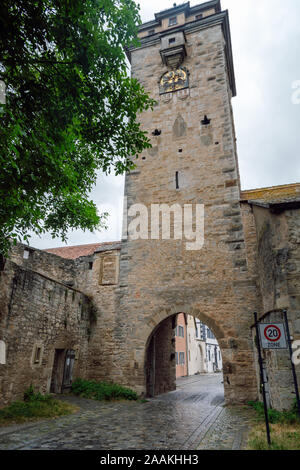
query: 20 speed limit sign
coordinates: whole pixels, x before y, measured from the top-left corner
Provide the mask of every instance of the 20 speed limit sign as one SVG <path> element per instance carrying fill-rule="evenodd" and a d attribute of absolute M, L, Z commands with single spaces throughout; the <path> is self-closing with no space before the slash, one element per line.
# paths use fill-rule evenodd
<path fill-rule="evenodd" d="M 287 349 L 287 343 L 284 324 L 282 323 L 276 323 L 262 324 L 259 325 L 260 329 L 260 333 L 262 348 L 265 349 Z"/>

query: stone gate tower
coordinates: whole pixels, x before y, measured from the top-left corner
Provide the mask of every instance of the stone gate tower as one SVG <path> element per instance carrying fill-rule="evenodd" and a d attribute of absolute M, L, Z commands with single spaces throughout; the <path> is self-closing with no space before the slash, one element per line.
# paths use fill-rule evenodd
<path fill-rule="evenodd" d="M 127 197 L 128 222 L 137 221 L 138 213 L 134 214 L 131 209 L 136 203 L 144 206 L 148 213 L 148 227 L 143 227 L 140 240 L 130 232 L 122 241 L 120 261 L 120 282 L 117 290 L 115 335 L 118 367 L 122 372 L 122 381 L 142 392 L 146 392 L 150 382 L 153 390 L 166 391 L 172 388 L 171 372 L 174 361 L 172 342 L 172 317 L 181 312 L 195 316 L 208 325 L 218 339 L 223 356 L 225 397 L 228 402 L 240 402 L 257 397 L 250 326 L 253 321 L 253 311 L 261 309 L 255 274 L 255 264 L 247 250 L 245 242 L 246 231 L 240 201 L 240 185 L 231 100 L 236 94 L 228 13 L 221 10 L 220 1 L 214 0 L 192 7 L 189 2 L 155 14 L 155 19 L 139 27 L 140 47 L 128 50 L 133 75 L 157 103 L 153 110 L 146 111 L 140 117 L 142 127 L 151 136 L 152 148 L 145 151 L 138 160 L 136 169 L 126 176 L 125 193 Z M 199 249 L 187 249 L 187 239 L 174 236 L 181 224 L 180 219 L 171 216 L 171 239 L 165 239 L 152 228 L 153 214 L 160 204 L 183 206 L 191 205 L 195 216 L 197 205 L 204 205 L 204 245 Z M 156 361 L 160 361 L 160 375 L 154 371 Z M 162 347 L 161 340 L 163 329 L 166 344 Z M 155 343 L 152 338 L 160 331 Z"/>

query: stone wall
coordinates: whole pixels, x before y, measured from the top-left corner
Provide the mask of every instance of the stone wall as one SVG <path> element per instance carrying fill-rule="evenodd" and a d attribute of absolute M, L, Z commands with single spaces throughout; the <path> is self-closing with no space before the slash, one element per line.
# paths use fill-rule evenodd
<path fill-rule="evenodd" d="M 45 251 L 36 249 L 23 244 L 17 244 L 13 249 L 10 255 L 11 261 L 25 269 L 31 270 L 62 283 L 76 288 L 76 266 L 73 260 L 62 258 L 54 254 L 49 253 Z"/>
<path fill-rule="evenodd" d="M 4 267 L 0 258 L 0 378 L 1 404 L 20 397 L 31 383 L 43 392 L 50 390 L 54 366 L 58 376 L 62 373 L 61 351 L 75 350 L 74 375 L 99 380 L 108 380 L 132 387 L 141 395 L 162 393 L 175 388 L 175 354 L 173 318 L 182 313 L 198 318 L 214 332 L 222 353 L 225 395 L 228 404 L 256 400 L 259 395 L 255 355 L 251 328 L 254 310 L 261 314 L 274 309 L 287 308 L 294 341 L 300 338 L 300 221 L 299 210 L 288 210 L 275 214 L 264 208 L 241 202 L 240 182 L 231 99 L 235 91 L 227 18 L 225 14 L 210 17 L 209 22 L 178 25 L 186 54 L 183 65 L 188 78 L 184 88 L 161 94 L 160 79 L 168 70 L 161 57 L 161 44 L 159 35 L 142 39 L 141 47 L 131 50 L 132 74 L 156 102 L 154 109 L 145 111 L 139 118 L 142 128 L 151 138 L 152 148 L 144 151 L 137 160 L 135 170 L 126 175 L 125 192 L 127 209 L 134 204 L 142 204 L 146 210 L 148 223 L 143 238 L 135 239 L 125 217 L 122 243 L 114 243 L 97 248 L 94 254 L 72 260 L 21 245 L 16 246 Z M 176 205 L 182 209 L 187 205 L 200 205 L 204 205 L 204 245 L 194 250 L 187 250 L 188 236 L 172 237 L 181 224 L 175 223 L 175 216 L 170 217 L 170 239 L 162 239 L 161 232 L 151 238 L 151 218 L 153 205 Z M 286 353 L 266 353 L 272 406 L 282 408 L 290 403 L 290 378 Z"/>
<path fill-rule="evenodd" d="M 253 352 L 250 326 L 253 320 L 253 311 L 261 307 L 253 256 L 248 259 L 245 243 L 245 234 L 240 203 L 240 188 L 231 103 L 231 94 L 227 72 L 223 33 L 220 24 L 204 29 L 186 32 L 187 57 L 183 65 L 189 70 L 189 88 L 159 96 L 158 79 L 168 70 L 162 64 L 159 51 L 160 44 L 154 42 L 131 53 L 133 74 L 157 102 L 153 111 L 146 111 L 140 117 L 142 128 L 148 132 L 152 140 L 152 149 L 143 153 L 137 162 L 137 168 L 126 176 L 125 193 L 129 207 L 134 203 L 142 204 L 147 208 L 150 222 L 151 204 L 180 204 L 203 204 L 205 211 L 205 243 L 202 249 L 197 251 L 186 251 L 186 240 L 164 240 L 160 239 L 134 240 L 130 237 L 122 243 L 120 259 L 120 286 L 117 290 L 116 311 L 118 320 L 126 325 L 119 335 L 119 361 L 122 371 L 122 380 L 142 393 L 145 389 L 144 365 L 146 340 L 159 323 L 171 315 L 183 312 L 201 319 L 215 334 L 220 346 L 224 362 L 225 382 L 225 393 L 227 402 L 243 402 L 257 397 L 256 377 L 253 362 Z M 206 114 L 211 121 L 209 125 L 201 124 Z M 151 137 L 155 129 L 161 131 L 160 135 Z M 174 229 L 174 222 L 171 217 L 171 234 Z M 134 374 L 131 364 L 137 362 Z M 175 187 L 178 174 L 179 188 Z"/>
<path fill-rule="evenodd" d="M 148 343 L 146 356 L 145 369 L 145 373 L 147 382 L 146 389 L 146 396 L 155 396 L 176 389 L 176 374 L 175 351 L 175 345 L 174 328 L 176 321 L 176 317 L 169 317 L 162 322 L 151 336 Z"/>
<path fill-rule="evenodd" d="M 257 267 L 263 304 L 263 310 L 258 312 L 260 317 L 267 312 L 272 312 L 263 318 L 263 322 L 283 322 L 282 309 L 287 309 L 290 330 L 294 342 L 300 339 L 300 305 L 299 301 L 300 283 L 300 246 L 299 242 L 300 210 L 289 210 L 278 213 L 272 213 L 269 209 L 253 205 L 257 234 L 258 258 Z M 268 387 L 270 398 L 270 405 L 278 410 L 288 409 L 295 397 L 290 357 L 288 350 L 280 350 L 276 351 L 263 351 L 263 355 L 268 379 Z M 300 384 L 300 368 L 297 364 L 296 369 Z"/>
<path fill-rule="evenodd" d="M 89 345 L 87 372 L 89 379 L 100 380 L 112 380 L 118 383 L 122 382 L 122 367 L 117 354 L 119 350 L 119 337 L 122 331 L 126 326 L 125 322 L 121 319 L 117 319 L 116 304 L 116 293 L 118 289 L 119 275 L 119 267 L 120 245 L 117 243 L 98 250 L 92 256 L 86 257 L 81 257 L 75 260 L 77 276 L 76 280 L 78 287 L 92 298 L 94 303 L 97 307 L 97 316 L 95 326 L 92 330 Z M 134 359 L 131 365 L 134 371 Z"/>
<path fill-rule="evenodd" d="M 90 299 L 81 292 L 13 262 L 7 259 L 4 270 L 0 274 L 0 339 L 5 342 L 6 356 L 5 364 L 0 364 L 0 405 L 6 404 L 13 400 L 22 398 L 25 390 L 32 384 L 36 390 L 44 393 L 50 391 L 53 372 L 54 359 L 56 350 L 60 350 L 64 356 L 67 350 L 75 350 L 75 359 L 73 377 L 87 377 L 88 346 L 94 323 L 95 309 Z M 64 361 L 61 365 L 60 381 L 62 381 Z M 39 256 L 42 260 L 44 255 L 40 251 Z M 61 382 L 55 391 L 60 391 Z"/>

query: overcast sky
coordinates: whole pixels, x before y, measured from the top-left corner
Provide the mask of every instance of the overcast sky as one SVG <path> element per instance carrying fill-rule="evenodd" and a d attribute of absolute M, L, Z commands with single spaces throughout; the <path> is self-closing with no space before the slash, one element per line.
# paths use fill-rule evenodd
<path fill-rule="evenodd" d="M 229 13 L 237 91 L 237 95 L 233 100 L 233 106 L 237 140 L 238 155 L 242 189 L 247 189 L 300 182 L 300 93 L 291 87 L 297 82 L 300 90 L 300 0 L 221 0 L 222 10 L 228 9 Z M 122 215 L 122 202 L 124 187 L 124 177 L 102 176 L 91 196 L 101 211 L 108 211 L 111 215 L 108 221 L 109 229 L 100 233 L 92 233 L 76 231 L 70 233 L 67 245 L 74 245 L 117 240 L 121 238 Z M 173 6 L 174 0 L 140 0 L 142 22 L 154 19 L 154 13 Z M 65 245 L 59 239 L 52 240 L 49 235 L 42 238 L 31 237 L 30 245 L 40 249 Z M 202 4 L 201 0 L 191 0 L 190 5 Z M 292 102 L 292 96 L 298 98 L 299 105 Z"/>

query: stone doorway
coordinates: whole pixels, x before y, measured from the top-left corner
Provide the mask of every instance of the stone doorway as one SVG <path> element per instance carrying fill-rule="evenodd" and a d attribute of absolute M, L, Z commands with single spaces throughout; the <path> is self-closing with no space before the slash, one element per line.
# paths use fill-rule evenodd
<path fill-rule="evenodd" d="M 74 365 L 75 359 L 75 351 L 68 349 L 55 349 L 55 352 L 53 365 L 51 382 L 50 391 L 52 393 L 63 393 L 71 388 L 73 372 Z"/>

